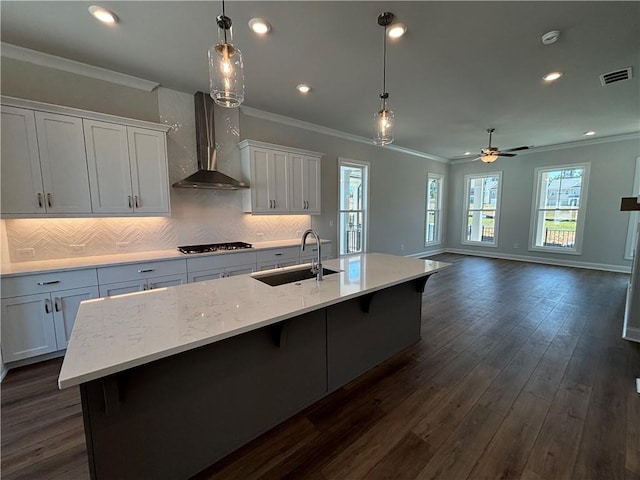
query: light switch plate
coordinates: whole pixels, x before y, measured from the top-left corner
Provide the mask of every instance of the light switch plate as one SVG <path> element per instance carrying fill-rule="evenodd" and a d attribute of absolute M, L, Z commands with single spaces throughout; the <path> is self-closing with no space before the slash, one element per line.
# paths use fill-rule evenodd
<path fill-rule="evenodd" d="M 33 248 L 19 248 L 17 249 L 16 250 L 17 256 L 22 259 L 35 257 L 35 249 Z"/>

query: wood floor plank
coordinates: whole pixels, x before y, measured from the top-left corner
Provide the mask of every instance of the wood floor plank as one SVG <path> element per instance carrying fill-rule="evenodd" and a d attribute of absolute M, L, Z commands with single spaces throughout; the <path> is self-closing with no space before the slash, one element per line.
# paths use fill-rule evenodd
<path fill-rule="evenodd" d="M 392 448 L 390 452 L 377 463 L 374 468 L 367 473 L 363 478 L 370 480 L 413 480 L 424 467 L 426 463 L 433 455 L 429 445 L 412 433 L 409 432 Z"/>
<path fill-rule="evenodd" d="M 458 427 L 445 443 L 440 447 L 426 466 L 415 479 L 424 480 L 465 479 L 473 468 L 475 463 L 481 456 L 500 425 L 505 418 L 481 405 L 476 405 L 463 420 Z"/>
<path fill-rule="evenodd" d="M 591 393 L 590 387 L 565 381 L 561 386 L 552 402 L 551 407 L 529 457 L 526 467 L 527 474 L 530 472 L 542 478 L 551 478 L 560 480 L 571 478 L 587 412 Z"/>

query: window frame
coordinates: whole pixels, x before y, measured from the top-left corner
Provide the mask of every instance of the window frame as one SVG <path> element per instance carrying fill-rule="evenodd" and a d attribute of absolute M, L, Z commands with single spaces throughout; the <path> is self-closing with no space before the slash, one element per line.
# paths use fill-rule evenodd
<path fill-rule="evenodd" d="M 433 173 L 427 172 L 425 203 L 425 213 L 424 217 L 425 221 L 424 230 L 425 237 L 424 246 L 427 247 L 442 244 L 442 227 L 443 223 L 442 206 L 445 185 L 444 176 L 443 174 Z M 439 182 L 437 205 L 436 210 L 429 210 L 429 185 L 432 178 Z M 434 227 L 435 233 L 433 242 L 428 240 L 428 224 L 429 212 L 432 211 L 436 212 Z"/>
<path fill-rule="evenodd" d="M 640 229 L 639 225 L 640 223 L 640 211 L 630 211 L 629 222 L 627 236 L 625 246 L 624 260 L 633 260 L 634 256 L 634 251 L 636 247 L 635 241 L 636 243 L 637 230 Z M 640 196 L 640 157 L 637 157 L 636 162 L 634 184 L 633 190 L 631 196 Z M 635 252 L 637 256 L 640 252 Z"/>
<path fill-rule="evenodd" d="M 370 175 L 370 163 L 363 161 L 350 159 L 342 157 L 338 157 L 338 177 L 337 220 L 336 224 L 337 228 L 338 252 L 338 256 L 354 255 L 368 252 L 369 206 L 370 198 L 369 193 L 370 183 L 369 179 Z M 360 210 L 341 210 L 341 170 L 343 166 L 349 166 L 362 169 L 363 173 L 362 183 L 363 187 L 363 208 Z M 342 227 L 341 222 L 343 212 L 358 212 L 362 211 L 362 247 L 361 252 L 343 253 Z"/>
<path fill-rule="evenodd" d="M 535 167 L 534 174 L 533 195 L 531 213 L 529 243 L 528 250 L 532 251 L 550 253 L 556 253 L 572 255 L 581 255 L 582 251 L 584 235 L 584 228 L 586 215 L 588 192 L 588 187 L 590 175 L 590 162 L 581 162 L 581 163 L 557 165 L 545 167 Z M 536 233 L 538 225 L 538 216 L 540 200 L 541 181 L 542 175 L 546 172 L 564 170 L 574 170 L 578 168 L 583 168 L 583 179 L 581 188 L 580 201 L 576 218 L 576 226 L 574 246 L 572 249 L 566 247 L 546 246 L 540 246 L 536 245 Z"/>
<path fill-rule="evenodd" d="M 465 175 L 464 187 L 463 210 L 461 244 L 468 245 L 498 248 L 499 225 L 500 221 L 502 196 L 502 181 L 503 171 L 493 171 L 495 172 L 475 173 Z M 498 177 L 497 190 L 497 196 L 495 208 L 494 225 L 494 233 L 493 242 L 488 242 L 468 240 L 466 234 L 468 226 L 470 187 L 471 180 L 478 178 L 485 178 L 488 177 Z"/>

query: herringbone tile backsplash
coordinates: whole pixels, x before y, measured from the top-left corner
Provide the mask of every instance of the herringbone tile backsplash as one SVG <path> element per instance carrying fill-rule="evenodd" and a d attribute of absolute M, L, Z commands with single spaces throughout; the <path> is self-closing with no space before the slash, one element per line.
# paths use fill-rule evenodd
<path fill-rule="evenodd" d="M 180 245 L 237 241 L 252 242 L 296 238 L 310 226 L 310 216 L 253 216 L 242 212 L 242 193 L 238 191 L 171 189 L 171 217 L 20 219 L 4 220 L 10 261 L 16 262 L 168 249 L 173 249 Z M 170 184 L 196 171 L 193 96 L 161 87 L 159 95 L 160 122 L 173 126 L 167 138 Z M 234 109 L 216 109 L 216 142 L 221 159 L 218 168 L 225 173 L 238 178 L 240 174 L 240 154 L 235 146 L 239 140 L 239 112 Z"/>

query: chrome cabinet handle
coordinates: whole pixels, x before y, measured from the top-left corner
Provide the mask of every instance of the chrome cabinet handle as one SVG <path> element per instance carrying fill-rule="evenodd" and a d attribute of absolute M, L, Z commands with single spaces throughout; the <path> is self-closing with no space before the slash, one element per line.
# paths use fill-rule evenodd
<path fill-rule="evenodd" d="M 147 290 L 147 284 L 145 284 L 147 283 L 143 284 L 141 290 Z"/>
<path fill-rule="evenodd" d="M 270 208 L 273 209 L 274 207 L 274 200 L 270 200 Z"/>
<path fill-rule="evenodd" d="M 49 207 L 52 207 L 52 195 L 51 193 L 47 193 L 47 203 Z"/>
<path fill-rule="evenodd" d="M 138 270 L 138 273 L 145 273 L 152 272 L 156 269 L 151 268 L 149 269 L 144 269 Z"/>
<path fill-rule="evenodd" d="M 132 196 L 128 196 L 128 208 L 132 208 Z"/>
<path fill-rule="evenodd" d="M 155 285 L 152 283 L 151 282 L 148 286 L 148 288 L 149 290 L 154 289 Z"/>
<path fill-rule="evenodd" d="M 44 302 L 45 309 L 45 313 L 49 314 L 50 312 L 51 314 L 51 303 L 50 299 L 46 298 Z"/>
<path fill-rule="evenodd" d="M 277 256 L 281 256 L 284 254 L 282 253 L 276 253 L 273 255 Z"/>
<path fill-rule="evenodd" d="M 59 280 L 55 280 L 53 281 L 45 281 L 37 282 L 37 285 L 41 286 L 48 285 L 57 284 L 61 282 Z"/>
<path fill-rule="evenodd" d="M 37 197 L 38 203 L 39 208 L 43 208 L 43 197 L 42 193 L 37 193 Z"/>
<path fill-rule="evenodd" d="M 59 297 L 55 297 L 54 302 L 54 308 L 56 312 L 60 312 L 61 310 L 61 300 Z"/>
<path fill-rule="evenodd" d="M 134 195 L 135 203 L 135 207 L 138 208 L 140 207 L 139 197 L 136 195 L 135 197 Z"/>

